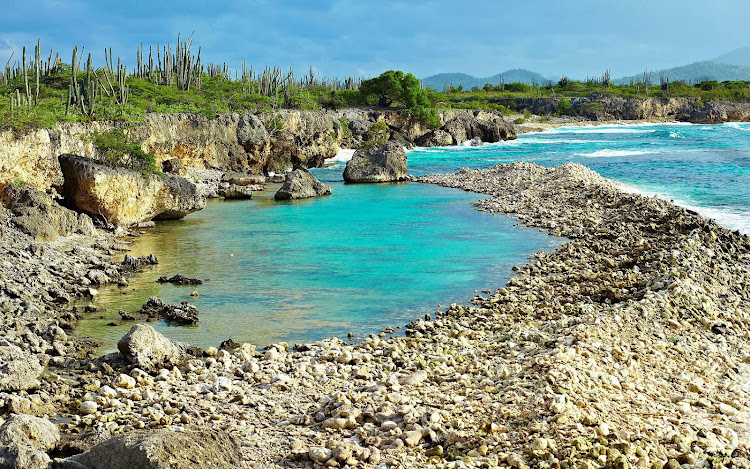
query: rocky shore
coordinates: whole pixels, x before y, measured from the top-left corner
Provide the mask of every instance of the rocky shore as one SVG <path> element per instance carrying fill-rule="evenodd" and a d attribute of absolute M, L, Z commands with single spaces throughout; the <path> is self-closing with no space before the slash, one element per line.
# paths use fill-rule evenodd
<path fill-rule="evenodd" d="M 71 371 L 49 373 L 33 390 L 3 394 L 6 411 L 58 417 L 62 440 L 54 445 L 53 458 L 84 451 L 100 441 L 107 443 L 75 461 L 97 461 L 97 451 L 131 451 L 106 439 L 119 434 L 154 435 L 161 429 L 184 432 L 189 440 L 195 428 L 215 430 L 225 440 L 225 452 L 237 451 L 246 467 L 562 467 L 747 467 L 750 438 L 748 319 L 750 312 L 750 239 L 664 201 L 621 192 L 616 185 L 582 166 L 569 164 L 549 170 L 529 163 L 516 163 L 485 170 L 423 177 L 419 180 L 486 194 L 491 197 L 477 204 L 480 210 L 512 214 L 521 222 L 571 239 L 553 253 L 537 253 L 504 288 L 410 323 L 405 337 L 373 335 L 353 345 L 334 339 L 292 348 L 282 342 L 259 352 L 249 343 L 230 350 L 205 349 L 206 359 L 191 356 L 186 345 L 170 344 L 147 329 L 138 331 L 163 353 L 161 363 L 128 347 L 128 354 L 78 361 Z M 61 458 L 59 467 L 81 467 Z"/>

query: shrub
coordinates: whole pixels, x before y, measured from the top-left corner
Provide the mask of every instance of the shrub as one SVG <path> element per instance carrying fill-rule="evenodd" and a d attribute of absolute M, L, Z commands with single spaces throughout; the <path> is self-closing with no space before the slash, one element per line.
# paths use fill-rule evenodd
<path fill-rule="evenodd" d="M 523 124 L 525 121 L 525 119 L 521 117 L 519 117 L 512 122 L 515 124 Z"/>
<path fill-rule="evenodd" d="M 159 172 L 155 162 L 155 157 L 153 153 L 147 153 L 142 150 L 140 143 L 129 139 L 121 128 L 117 128 L 102 132 L 94 131 L 91 135 L 82 137 L 83 140 L 91 142 L 94 146 L 102 160 L 115 167 L 123 167 L 140 173 L 145 177 Z"/>
<path fill-rule="evenodd" d="M 570 101 L 566 98 L 562 98 L 558 104 L 557 107 L 556 115 L 561 116 L 563 115 L 570 116 L 574 114 L 574 110 L 572 105 Z"/>

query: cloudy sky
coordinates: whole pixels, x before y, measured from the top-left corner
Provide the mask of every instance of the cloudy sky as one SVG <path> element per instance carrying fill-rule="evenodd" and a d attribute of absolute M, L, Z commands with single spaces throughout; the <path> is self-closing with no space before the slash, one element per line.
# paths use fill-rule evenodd
<path fill-rule="evenodd" d="M 174 44 L 178 31 L 185 35 L 195 32 L 194 44 L 203 46 L 202 61 L 223 63 L 240 68 L 243 59 L 258 68 L 268 65 L 293 66 L 299 75 L 312 66 L 324 76 L 374 76 L 388 69 L 401 69 L 422 77 L 442 72 L 462 72 L 485 77 L 513 68 L 526 68 L 554 78 L 563 74 L 577 78 L 598 75 L 608 67 L 613 77 L 635 74 L 645 69 L 667 68 L 711 58 L 750 43 L 747 27 L 750 16 L 750 0 L 634 0 L 624 1 L 588 0 L 462 1 L 324 0 L 300 1 L 244 0 L 120 0 L 1 0 L 3 4 L 0 19 L 0 67 L 15 49 L 17 58 L 23 45 L 33 48 L 38 37 L 46 54 L 53 48 L 69 63 L 73 45 L 85 46 L 97 64 L 103 62 L 103 48 L 110 47 L 132 67 L 138 45 Z"/>

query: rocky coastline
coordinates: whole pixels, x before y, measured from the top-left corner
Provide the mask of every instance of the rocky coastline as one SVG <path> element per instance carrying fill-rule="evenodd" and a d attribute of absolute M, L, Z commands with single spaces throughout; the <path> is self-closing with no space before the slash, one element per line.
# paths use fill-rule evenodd
<path fill-rule="evenodd" d="M 522 223 L 571 240 L 554 252 L 536 254 L 503 289 L 408 324 L 406 338 L 375 334 L 353 345 L 334 339 L 296 347 L 275 343 L 259 353 L 250 343 L 222 351 L 172 343 L 143 325 L 118 354 L 98 358 L 87 345 L 66 335 L 84 311 L 72 304 L 77 298 L 96 297 L 96 286 L 124 280 L 136 264 L 112 261 L 128 248 L 122 239 L 101 231 L 40 242 L 19 230 L 12 214 L 0 206 L 0 306 L 3 337 L 0 352 L 48 369 L 38 380 L 38 368 L 15 370 L 18 379 L 0 391 L 0 463 L 31 460 L 31 466 L 96 467 L 105 454 L 128 455 L 152 441 L 167 441 L 177 431 L 183 439 L 162 455 L 145 455 L 143 460 L 184 457 L 180 447 L 207 467 L 260 467 L 541 467 L 548 468 L 749 466 L 750 434 L 748 327 L 750 308 L 750 239 L 662 200 L 624 193 L 612 182 L 577 164 L 550 169 L 518 162 L 488 170 L 422 177 L 418 180 L 489 195 L 476 208 L 513 215 Z M 58 433 L 39 444 L 28 430 L 14 446 L 28 452 L 13 456 L 6 436 L 21 415 L 42 417 L 23 428 L 46 429 L 45 420 L 54 419 Z M 139 352 L 158 342 L 164 355 L 158 363 Z M 202 449 L 194 442 L 211 440 L 216 446 Z"/>

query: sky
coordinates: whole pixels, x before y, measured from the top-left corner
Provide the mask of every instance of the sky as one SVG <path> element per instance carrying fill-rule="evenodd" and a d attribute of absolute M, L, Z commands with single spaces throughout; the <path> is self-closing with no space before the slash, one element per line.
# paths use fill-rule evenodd
<path fill-rule="evenodd" d="M 514 68 L 526 68 L 552 78 L 564 75 L 573 78 L 597 77 L 608 68 L 613 78 L 682 65 L 711 58 L 750 43 L 746 25 L 750 17 L 750 0 L 631 0 L 627 1 L 581 0 L 448 1 L 342 0 L 283 1 L 261 0 L 124 0 L 0 0 L 0 67 L 4 65 L 13 50 L 18 58 L 24 45 L 32 51 L 39 38 L 45 58 L 53 48 L 68 64 L 75 44 L 91 52 L 95 64 L 103 64 L 105 46 L 131 67 L 135 64 L 138 45 L 175 44 L 178 32 L 187 37 L 194 31 L 194 49 L 202 45 L 202 62 L 225 63 L 238 70 L 244 60 L 257 70 L 267 66 L 293 67 L 299 76 L 311 68 L 325 77 L 376 76 L 388 69 L 400 69 L 423 78 L 440 72 L 461 72 L 484 78 Z"/>

